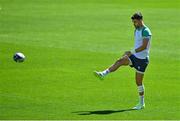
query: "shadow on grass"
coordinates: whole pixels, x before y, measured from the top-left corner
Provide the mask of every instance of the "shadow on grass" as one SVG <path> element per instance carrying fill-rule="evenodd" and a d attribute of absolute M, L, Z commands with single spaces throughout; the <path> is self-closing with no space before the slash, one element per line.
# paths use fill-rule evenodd
<path fill-rule="evenodd" d="M 123 112 L 134 111 L 134 109 L 125 109 L 121 110 L 104 110 L 90 111 L 81 111 L 73 112 L 71 113 L 76 113 L 78 115 L 94 115 L 92 114 L 97 115 L 109 115 L 110 114 Z"/>

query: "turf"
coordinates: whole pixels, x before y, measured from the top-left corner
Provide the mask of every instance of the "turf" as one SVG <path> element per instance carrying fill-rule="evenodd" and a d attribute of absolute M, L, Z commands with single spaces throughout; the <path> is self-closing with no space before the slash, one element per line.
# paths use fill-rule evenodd
<path fill-rule="evenodd" d="M 180 77 L 180 51 L 179 47 L 180 43 L 179 37 L 180 33 L 180 0 L 139 0 L 135 1 L 125 0 L 113 0 L 109 1 L 101 0 L 6 0 L 0 0 L 0 96 L 0 119 L 97 119 L 134 119 L 138 120 L 143 119 L 180 119 Z M 138 102 L 138 96 L 134 78 L 134 70 L 128 67 L 123 67 L 116 72 L 110 75 L 102 81 L 99 80 L 93 76 L 93 70 L 102 70 L 106 68 L 122 55 L 124 51 L 131 49 L 133 45 L 133 33 L 134 29 L 130 17 L 135 11 L 142 11 L 146 25 L 151 29 L 153 36 L 150 58 L 150 64 L 145 75 L 144 81 L 146 89 L 146 109 L 139 111 L 128 110 Z M 21 51 L 26 55 L 26 59 L 24 63 L 17 63 L 12 60 L 13 53 Z"/>

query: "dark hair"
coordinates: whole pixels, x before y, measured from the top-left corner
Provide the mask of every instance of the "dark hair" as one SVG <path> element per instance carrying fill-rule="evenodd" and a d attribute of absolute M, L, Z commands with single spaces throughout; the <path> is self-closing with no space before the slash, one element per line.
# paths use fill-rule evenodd
<path fill-rule="evenodd" d="M 136 14 L 135 12 L 131 18 L 133 21 L 133 19 L 142 20 L 143 18 L 142 14 L 140 13 L 142 12 L 136 12 Z"/>

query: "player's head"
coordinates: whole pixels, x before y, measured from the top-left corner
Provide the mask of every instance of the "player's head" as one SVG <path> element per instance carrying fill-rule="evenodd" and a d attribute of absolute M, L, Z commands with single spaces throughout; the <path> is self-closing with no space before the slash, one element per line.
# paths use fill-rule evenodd
<path fill-rule="evenodd" d="M 131 18 L 133 23 L 136 29 L 137 28 L 138 28 L 142 26 L 143 22 L 143 17 L 141 13 L 142 12 L 136 12 L 136 14 L 135 12 Z"/>

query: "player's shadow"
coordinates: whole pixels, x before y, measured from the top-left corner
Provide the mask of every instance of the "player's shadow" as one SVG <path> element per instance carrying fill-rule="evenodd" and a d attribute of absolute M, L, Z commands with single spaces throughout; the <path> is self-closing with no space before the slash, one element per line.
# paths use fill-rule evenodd
<path fill-rule="evenodd" d="M 94 115 L 92 114 L 97 115 L 109 115 L 110 114 L 123 112 L 134 111 L 134 109 L 125 109 L 121 110 L 104 110 L 90 111 L 81 111 L 73 112 L 71 113 L 76 113 L 78 115 Z"/>

